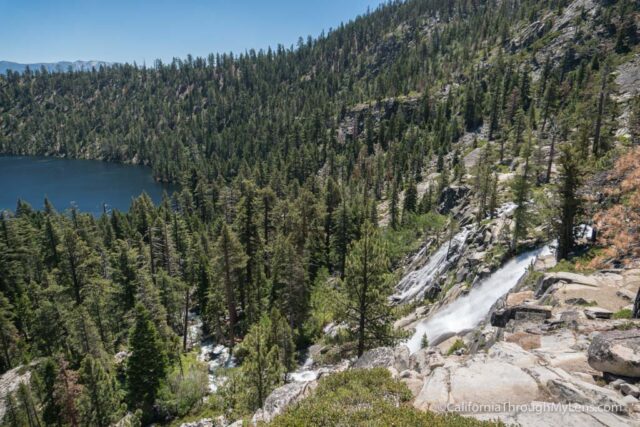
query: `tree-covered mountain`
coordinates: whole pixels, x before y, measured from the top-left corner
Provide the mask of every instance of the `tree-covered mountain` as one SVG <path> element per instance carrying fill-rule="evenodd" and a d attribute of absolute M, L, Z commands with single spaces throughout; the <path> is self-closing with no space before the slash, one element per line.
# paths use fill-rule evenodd
<path fill-rule="evenodd" d="M 505 201 L 515 201 L 514 223 L 492 261 L 497 264 L 526 248 L 557 238 L 559 259 L 576 256 L 575 229 L 579 222 L 606 221 L 607 215 L 620 219 L 606 226 L 592 263 L 602 265 L 636 262 L 638 230 L 621 219 L 638 214 L 636 172 L 640 167 L 630 156 L 616 179 L 627 183 L 621 191 L 597 195 L 593 188 L 640 137 L 640 101 L 637 82 L 639 4 L 633 0 L 412 0 L 392 2 L 316 38 L 300 39 L 296 47 L 183 59 L 147 68 L 116 64 L 87 72 L 55 73 L 38 70 L 0 74 L 0 153 L 51 155 L 151 165 L 157 179 L 181 183 L 181 190 L 156 206 L 144 195 L 135 200 L 127 213 L 116 211 L 98 218 L 72 210 L 60 214 L 49 204 L 40 212 L 21 202 L 13 212 L 3 212 L 0 223 L 0 371 L 15 376 L 29 368 L 32 381 L 18 381 L 2 403 L 5 425 L 110 425 L 122 419 L 130 424 L 164 422 L 203 411 L 239 418 L 260 409 L 271 391 L 286 381 L 305 348 L 325 335 L 327 325 L 339 326 L 334 339 L 336 358 L 360 357 L 365 350 L 396 342 L 402 336 L 391 325 L 408 307 L 389 304 L 395 283 L 394 269 L 428 237 L 437 242 L 449 239 L 462 223 L 487 224 Z M 191 333 L 194 315 L 202 320 L 204 334 L 232 351 L 239 365 L 228 372 L 226 382 L 202 404 L 208 391 L 206 367 L 196 359 Z M 463 214 L 453 208 L 461 195 L 472 201 Z M 369 384 L 384 380 L 383 376 L 356 380 Z M 401 397 L 398 384 L 383 383 Z M 412 413 L 405 416 L 433 422 Z"/>
<path fill-rule="evenodd" d="M 90 71 L 94 69 L 98 70 L 102 67 L 108 67 L 112 65 L 112 63 L 101 61 L 83 61 L 80 60 L 76 61 L 63 61 L 48 63 L 35 63 L 27 64 L 8 61 L 0 61 L 0 74 L 7 74 L 9 71 L 17 73 L 23 73 L 28 70 L 33 71 L 42 71 L 44 70 L 49 73 L 58 72 L 69 72 Z"/>

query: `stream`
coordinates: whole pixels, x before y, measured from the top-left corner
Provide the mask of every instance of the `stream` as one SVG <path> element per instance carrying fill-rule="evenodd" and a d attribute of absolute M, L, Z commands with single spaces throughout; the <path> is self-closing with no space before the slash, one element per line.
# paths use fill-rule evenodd
<path fill-rule="evenodd" d="M 194 312 L 189 312 L 188 317 L 189 322 L 188 333 L 188 343 L 189 349 L 199 345 L 199 352 L 196 360 L 207 364 L 208 368 L 208 380 L 209 392 L 213 393 L 217 391 L 219 386 L 223 384 L 226 378 L 218 372 L 221 369 L 231 368 L 236 366 L 236 360 L 231 354 L 230 349 L 224 345 L 218 344 L 210 337 L 205 337 L 203 333 L 203 322 L 201 316 Z"/>
<path fill-rule="evenodd" d="M 393 302 L 402 304 L 407 303 L 413 300 L 424 298 L 425 294 L 440 276 L 447 272 L 450 267 L 456 263 L 459 256 L 460 250 L 464 245 L 468 236 L 474 229 L 473 225 L 469 227 L 465 227 L 449 241 L 445 243 L 433 254 L 429 258 L 428 262 L 421 268 L 411 271 L 403 277 L 396 287 L 396 293 L 390 298 Z M 410 265 L 412 266 L 419 262 L 426 250 L 426 245 L 416 255 L 413 259 Z"/>
<path fill-rule="evenodd" d="M 476 326 L 485 318 L 496 301 L 510 291 L 520 280 L 534 261 L 540 256 L 550 255 L 551 251 L 549 245 L 544 247 L 522 253 L 509 261 L 473 288 L 468 294 L 457 299 L 451 303 L 443 307 L 432 316 L 417 324 L 415 333 L 406 343 L 412 354 L 420 349 L 423 335 L 426 334 L 429 341 L 434 342 L 439 338 L 445 335 L 468 330 Z"/>

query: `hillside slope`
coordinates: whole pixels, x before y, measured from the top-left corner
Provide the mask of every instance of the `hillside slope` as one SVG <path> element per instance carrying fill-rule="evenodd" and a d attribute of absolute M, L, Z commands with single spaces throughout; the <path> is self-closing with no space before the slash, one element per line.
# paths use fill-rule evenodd
<path fill-rule="evenodd" d="M 317 384 L 320 393 L 281 416 L 279 422 L 296 424 L 309 413 L 321 416 L 323 405 L 337 406 L 334 417 L 373 401 L 383 402 L 381 421 L 397 415 L 418 421 L 478 425 L 478 421 L 417 412 L 439 410 L 447 403 L 561 402 L 588 406 L 580 413 L 544 419 L 547 424 L 626 423 L 637 421 L 633 368 L 600 354 L 610 343 L 629 338 L 633 345 L 619 354 L 634 354 L 640 298 L 636 304 L 638 255 L 640 98 L 638 93 L 640 4 L 634 0 L 413 0 L 393 2 L 315 39 L 301 40 L 295 48 L 184 59 L 148 68 L 119 65 L 90 72 L 9 74 L 0 77 L 0 153 L 39 154 L 151 165 L 157 179 L 180 183 L 180 189 L 155 206 L 146 195 L 134 199 L 128 212 L 116 211 L 97 217 L 47 203 L 41 212 L 19 200 L 15 210 L 0 213 L 0 407 L 6 424 L 101 425 L 171 424 L 196 419 L 272 421 L 289 404 L 307 396 Z M 382 366 L 391 373 L 350 373 L 324 380 L 332 372 Z M 504 420 L 535 424 L 536 419 L 507 411 L 494 412 Z M 617 405 L 599 418 L 589 415 L 599 404 Z M 342 381 L 341 394 L 331 396 L 323 385 Z M 374 388 L 378 382 L 394 392 L 381 398 Z M 369 416 L 366 411 L 350 413 L 356 423 Z M 351 390 L 361 390 L 363 401 L 349 400 Z M 595 342 L 594 364 L 587 349 Z"/>

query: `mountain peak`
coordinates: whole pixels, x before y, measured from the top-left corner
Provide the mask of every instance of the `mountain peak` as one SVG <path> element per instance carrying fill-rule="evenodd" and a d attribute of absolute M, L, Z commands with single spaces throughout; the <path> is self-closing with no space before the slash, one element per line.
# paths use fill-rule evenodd
<path fill-rule="evenodd" d="M 24 73 L 28 67 L 31 71 L 39 70 L 44 67 L 49 72 L 66 72 L 70 70 L 73 71 L 89 71 L 94 68 L 98 69 L 102 66 L 108 67 L 113 65 L 115 63 L 97 60 L 91 60 L 85 61 L 81 60 L 71 61 L 63 61 L 47 63 L 34 63 L 26 64 L 2 60 L 0 63 L 0 74 L 5 74 L 9 71 Z"/>

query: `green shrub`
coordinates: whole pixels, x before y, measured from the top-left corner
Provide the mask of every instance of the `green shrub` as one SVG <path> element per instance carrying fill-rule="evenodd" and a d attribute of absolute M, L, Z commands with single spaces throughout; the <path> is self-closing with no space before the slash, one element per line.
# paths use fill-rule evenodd
<path fill-rule="evenodd" d="M 208 391 L 208 369 L 206 364 L 198 361 L 197 362 L 195 353 L 191 353 L 181 356 L 181 362 L 182 367 L 177 366 L 169 373 L 167 382 L 160 390 L 158 402 L 160 412 L 170 416 L 185 416 L 193 410 L 197 409 L 201 404 Z"/>
<path fill-rule="evenodd" d="M 467 347 L 461 339 L 457 339 L 448 350 L 447 355 L 451 355 L 455 353 L 456 351 Z"/>
<path fill-rule="evenodd" d="M 430 412 L 422 412 L 409 405 L 412 395 L 402 382 L 393 379 L 386 368 L 375 368 L 370 370 L 351 370 L 331 375 L 320 380 L 318 387 L 313 394 L 274 419 L 270 425 L 281 427 L 288 426 L 363 426 L 371 427 L 382 426 L 410 426 L 459 427 L 488 426 L 496 424 L 463 417 L 456 414 L 437 414 Z"/>
<path fill-rule="evenodd" d="M 628 309 L 621 309 L 613 314 L 613 318 L 616 319 L 631 319 L 633 314 L 632 310 Z"/>

